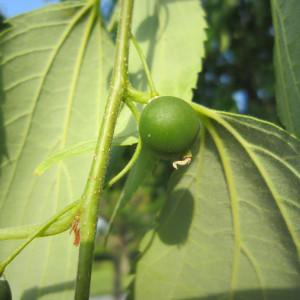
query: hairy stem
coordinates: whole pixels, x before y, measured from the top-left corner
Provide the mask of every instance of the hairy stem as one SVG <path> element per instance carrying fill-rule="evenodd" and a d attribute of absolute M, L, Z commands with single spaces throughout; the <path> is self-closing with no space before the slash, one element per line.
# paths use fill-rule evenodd
<path fill-rule="evenodd" d="M 104 180 L 108 162 L 110 149 L 112 142 L 114 130 L 121 103 L 127 83 L 128 59 L 130 32 L 133 4 L 133 0 L 122 0 L 121 5 L 121 13 L 117 37 L 116 54 L 111 86 L 103 120 L 98 138 L 94 160 L 92 164 L 89 176 L 83 196 L 83 201 L 80 225 L 81 237 L 75 296 L 75 300 L 89 300 L 90 281 L 94 250 L 94 243 L 96 231 L 97 216 L 99 203 L 103 189 Z"/>

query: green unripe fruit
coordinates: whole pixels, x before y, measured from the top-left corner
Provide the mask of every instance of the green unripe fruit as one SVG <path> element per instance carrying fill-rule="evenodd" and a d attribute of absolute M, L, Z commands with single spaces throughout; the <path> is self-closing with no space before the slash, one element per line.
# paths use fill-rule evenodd
<path fill-rule="evenodd" d="M 142 141 L 144 145 L 158 155 L 165 158 L 171 158 L 177 155 L 184 154 L 192 146 L 199 131 L 200 125 L 199 119 L 190 105 L 182 99 L 170 96 L 155 97 L 149 104 L 148 103 L 142 112 L 139 125 L 139 130 Z"/>
<path fill-rule="evenodd" d="M 0 300 L 12 300 L 12 296 L 9 284 L 7 280 L 2 276 L 0 276 Z"/>

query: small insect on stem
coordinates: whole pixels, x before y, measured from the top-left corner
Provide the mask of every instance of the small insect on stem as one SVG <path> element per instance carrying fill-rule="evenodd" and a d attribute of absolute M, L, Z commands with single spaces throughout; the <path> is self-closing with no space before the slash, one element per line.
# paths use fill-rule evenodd
<path fill-rule="evenodd" d="M 71 226 L 70 233 L 70 235 L 73 231 L 74 233 L 74 238 L 73 245 L 75 246 L 79 246 L 80 242 L 80 217 L 78 214 L 74 219 Z"/>
<path fill-rule="evenodd" d="M 190 164 L 192 160 L 192 156 L 190 155 L 186 155 L 188 156 L 184 156 L 182 160 L 175 161 L 172 163 L 173 169 L 174 167 L 177 171 L 178 167 L 179 166 L 185 166 Z"/>

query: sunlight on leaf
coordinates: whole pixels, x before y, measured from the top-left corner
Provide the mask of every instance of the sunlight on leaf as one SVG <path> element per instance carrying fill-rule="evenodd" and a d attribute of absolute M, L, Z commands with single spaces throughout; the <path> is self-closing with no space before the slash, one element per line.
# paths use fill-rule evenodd
<path fill-rule="evenodd" d="M 194 159 L 189 167 L 174 172 L 169 185 L 169 197 L 161 214 L 157 230 L 151 232 L 145 237 L 142 247 L 143 254 L 137 266 L 135 288 L 136 299 L 201 299 L 209 300 L 226 299 L 265 300 L 300 299 L 300 266 L 299 262 L 300 238 L 299 224 L 300 214 L 300 142 L 281 129 L 269 123 L 252 118 L 233 114 L 219 113 L 199 106 L 207 129 L 203 130 L 200 142 L 194 149 Z"/>
<path fill-rule="evenodd" d="M 82 142 L 69 147 L 57 152 L 56 152 L 48 157 L 48 158 L 38 165 L 34 172 L 34 174 L 39 176 L 43 174 L 45 171 L 59 162 L 71 157 L 86 153 L 92 152 L 95 149 L 96 145 L 96 140 L 89 140 L 91 141 Z"/>
<path fill-rule="evenodd" d="M 2 95 L 1 100 L 0 132 L 1 136 L 0 175 L 0 227 L 16 226 L 42 223 L 67 204 L 79 198 L 82 192 L 92 158 L 92 154 L 84 155 L 61 162 L 42 177 L 33 176 L 34 168 L 50 154 L 86 140 L 96 139 L 103 113 L 113 58 L 114 47 L 101 26 L 101 21 L 95 15 L 90 2 L 76 1 L 47 6 L 43 9 L 19 16 L 9 20 L 10 28 L 0 36 L 1 53 L 0 86 Z M 38 298 L 53 299 L 53 292 L 56 300 L 72 300 L 77 260 L 77 249 L 72 244 L 72 238 L 67 233 L 56 237 L 34 241 L 7 269 L 6 274 L 12 286 L 14 299 L 30 300 Z M 0 241 L 0 259 L 4 258 L 20 243 L 12 241 Z"/>
<path fill-rule="evenodd" d="M 172 95 L 188 100 L 192 100 L 192 90 L 196 85 L 198 74 L 202 68 L 202 59 L 204 56 L 204 42 L 206 38 L 205 30 L 206 26 L 205 14 L 199 0 L 181 1 L 156 0 L 154 1 L 136 1 L 134 10 L 133 29 L 133 33 L 143 50 L 145 55 L 158 91 L 162 95 Z M 131 77 L 138 87 L 145 88 L 145 78 L 138 56 L 133 46 L 130 55 L 130 69 Z"/>
<path fill-rule="evenodd" d="M 299 74 L 300 70 L 299 59 L 300 51 L 299 32 L 300 28 L 299 11 L 299 1 L 295 0 L 288 1 L 282 0 L 271 0 L 272 7 L 273 19 L 275 34 L 275 56 L 274 56 L 276 75 L 276 97 L 279 116 L 281 121 L 287 129 L 299 137 L 300 137 L 300 87 Z"/>

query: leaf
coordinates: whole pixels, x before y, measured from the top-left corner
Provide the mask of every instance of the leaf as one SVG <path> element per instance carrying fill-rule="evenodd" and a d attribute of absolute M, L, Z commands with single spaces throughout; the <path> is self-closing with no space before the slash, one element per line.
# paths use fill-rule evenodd
<path fill-rule="evenodd" d="M 96 145 L 96 140 L 91 140 L 83 142 L 68 147 L 60 151 L 58 151 L 51 155 L 41 163 L 38 165 L 34 172 L 34 174 L 39 176 L 41 175 L 47 170 L 51 167 L 60 162 L 68 158 L 69 158 L 85 153 L 91 152 L 95 149 Z"/>
<path fill-rule="evenodd" d="M 75 144 L 54 153 L 49 156 L 42 162 L 38 165 L 34 171 L 34 174 L 39 176 L 41 175 L 50 168 L 56 164 L 66 159 L 82 154 L 87 153 L 91 153 L 95 149 L 97 140 L 90 140 Z M 133 137 L 126 133 L 124 136 L 126 138 L 122 143 L 121 140 L 123 137 L 118 138 L 118 137 L 113 140 L 112 145 L 118 146 L 122 146 L 129 145 L 136 143 L 137 138 Z"/>
<path fill-rule="evenodd" d="M 91 152 L 95 149 L 97 141 L 96 138 L 92 140 L 84 141 L 67 147 L 50 155 L 35 168 L 34 174 L 39 176 L 43 174 L 47 170 L 51 167 L 59 162 L 72 157 L 85 153 Z M 137 143 L 138 138 L 137 135 L 137 127 L 136 122 L 126 107 L 124 106 L 120 114 L 115 131 L 114 136 L 112 143 L 112 146 L 126 146 L 131 145 Z"/>
<path fill-rule="evenodd" d="M 75 2 L 61 3 L 8 20 L 11 27 L 0 36 L 1 58 L 1 70 L 0 87 L 2 95 L 0 125 L 1 130 L 0 179 L 0 227 L 16 226 L 41 223 L 53 215 L 60 209 L 81 196 L 92 159 L 92 154 L 65 160 L 41 177 L 34 176 L 33 171 L 38 164 L 51 153 L 86 140 L 96 139 L 103 113 L 113 57 L 114 46 L 101 26 L 101 21 L 93 14 L 92 2 Z M 56 237 L 34 241 L 18 258 L 9 265 L 5 273 L 11 284 L 14 299 L 30 300 L 39 298 L 48 299 L 72 299 L 76 270 L 78 249 L 72 245 L 72 237 L 67 234 L 63 234 Z M 0 260 L 6 258 L 9 253 L 19 245 L 20 241 L 0 241 Z"/>
<path fill-rule="evenodd" d="M 296 300 L 300 298 L 300 233 L 299 229 L 300 211 L 300 142 L 281 129 L 269 123 L 252 118 L 233 114 L 221 113 L 197 106 L 204 119 L 207 128 L 202 131 L 201 142 L 193 150 L 194 156 L 192 164 L 188 167 L 174 172 L 169 185 L 168 199 L 161 214 L 158 229 L 147 234 L 141 248 L 142 256 L 137 265 L 135 287 L 135 299 L 196 299 L 215 300 L 219 299 L 268 300 L 280 300 L 285 299 Z"/>
<path fill-rule="evenodd" d="M 202 59 L 204 56 L 204 47 L 206 22 L 204 18 L 204 13 L 199 0 L 180 1 L 162 0 L 155 0 L 151 1 L 135 1 L 133 24 L 133 33 L 142 48 L 145 55 L 158 91 L 161 95 L 172 95 L 188 100 L 192 100 L 192 90 L 196 85 L 198 74 L 201 70 L 202 66 Z M 130 57 L 130 67 L 131 77 L 137 87 L 141 88 L 145 88 L 146 81 L 141 64 L 134 48 L 131 46 Z"/>
<path fill-rule="evenodd" d="M 298 34 L 300 29 L 299 10 L 300 10 L 299 1 L 295 0 L 290 1 L 278 0 L 271 0 L 272 5 L 273 21 L 275 32 L 275 56 L 274 56 L 276 75 L 276 99 L 279 116 L 281 121 L 287 129 L 299 137 L 300 137 L 300 121 L 299 117 L 300 113 L 300 83 L 299 78 L 300 66 L 299 62 L 300 48 L 300 43 L 298 38 Z"/>

